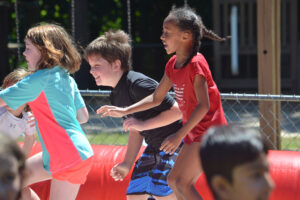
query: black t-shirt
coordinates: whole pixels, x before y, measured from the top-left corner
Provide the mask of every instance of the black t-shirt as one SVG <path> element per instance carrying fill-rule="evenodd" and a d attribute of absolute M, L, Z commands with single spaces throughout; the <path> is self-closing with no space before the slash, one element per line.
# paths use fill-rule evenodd
<path fill-rule="evenodd" d="M 128 71 L 123 74 L 116 87 L 112 91 L 110 97 L 111 104 L 115 106 L 122 107 L 126 107 L 131 105 L 139 101 L 153 93 L 158 85 L 156 81 L 140 73 L 133 71 Z M 166 126 L 140 132 L 140 134 L 144 137 L 147 144 L 156 150 L 158 150 L 161 144 L 166 137 L 170 135 L 175 133 L 181 126 L 181 119 L 175 122 Z M 171 108 L 176 101 L 168 94 L 164 99 L 162 103 L 158 106 L 145 111 L 135 113 L 124 117 L 126 118 L 131 116 L 139 120 L 143 121 L 152 118 L 156 116 L 162 112 Z"/>

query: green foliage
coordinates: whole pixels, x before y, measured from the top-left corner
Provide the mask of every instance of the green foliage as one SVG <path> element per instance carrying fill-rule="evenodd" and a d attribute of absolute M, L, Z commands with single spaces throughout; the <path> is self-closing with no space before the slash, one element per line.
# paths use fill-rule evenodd
<path fill-rule="evenodd" d="M 14 66 L 14 63 L 17 58 L 16 59 L 16 55 L 12 55 L 9 57 L 9 61 L 10 71 L 14 70 L 13 69 L 12 67 Z"/>
<path fill-rule="evenodd" d="M 157 80 L 163 75 L 163 68 L 168 58 L 169 58 L 161 46 L 160 38 L 163 20 L 168 14 L 173 4 L 178 7 L 183 5 L 184 1 L 182 0 L 165 1 L 159 0 L 130 0 L 131 8 L 131 30 L 134 49 L 139 52 L 134 52 L 133 57 L 133 69 L 141 72 L 153 77 Z M 20 41 L 23 42 L 24 37 L 28 29 L 39 22 L 54 22 L 60 24 L 70 32 L 72 27 L 71 24 L 72 19 L 71 10 L 71 0 L 18 0 L 19 27 Z M 113 29 L 122 29 L 128 32 L 128 15 L 127 0 L 89 0 L 87 4 L 88 8 L 86 23 L 88 23 L 88 37 L 86 41 L 91 41 L 106 31 Z M 204 22 L 208 28 L 212 28 L 212 1 L 200 0 L 187 0 L 188 4 L 192 7 L 196 9 L 198 14 L 202 16 Z M 9 28 L 9 42 L 15 43 L 17 40 L 17 33 L 15 21 L 16 17 L 14 6 L 15 0 L 8 0 L 10 4 L 9 11 L 10 15 Z M 11 49 L 9 61 L 10 68 L 14 68 L 17 64 L 16 59 L 16 49 Z M 75 7 L 76 11 L 81 8 Z M 152 55 L 146 55 L 150 53 Z"/>
<path fill-rule="evenodd" d="M 114 30 L 121 29 L 122 25 L 121 27 L 122 19 L 119 17 L 114 20 L 116 21 L 109 20 L 105 15 L 103 18 L 103 24 L 99 32 L 99 35 L 101 35 L 106 31 L 110 30 L 110 29 Z"/>
<path fill-rule="evenodd" d="M 88 16 L 89 37 L 88 40 L 90 41 L 94 39 L 105 32 L 111 29 L 115 30 L 118 29 L 124 29 L 124 28 L 126 21 L 124 21 L 126 14 L 126 1 L 117 0 L 109 1 L 105 1 L 105 5 L 102 1 L 92 0 L 94 1 L 90 0 L 88 6 L 88 11 L 89 9 Z"/>
<path fill-rule="evenodd" d="M 16 18 L 16 14 L 14 13 L 12 13 L 11 16 L 12 19 L 15 19 Z"/>
<path fill-rule="evenodd" d="M 19 31 L 20 38 L 19 39 L 22 43 L 27 30 L 34 25 L 40 22 L 54 22 L 60 24 L 66 28 L 66 29 L 70 29 L 70 16 L 69 12 L 70 8 L 70 0 L 53 0 L 49 1 L 39 0 L 24 1 L 19 0 L 17 5 L 18 9 Z M 14 7 L 15 0 L 10 0 L 9 13 L 10 13 L 9 28 L 9 32 L 8 39 L 10 43 L 16 43 L 17 41 L 16 17 L 15 6 Z M 18 63 L 17 58 L 17 49 L 10 49 L 9 64 L 10 71 L 19 66 L 26 66 L 26 62 L 24 60 Z M 21 52 L 24 51 L 22 47 Z"/>
<path fill-rule="evenodd" d="M 42 18 L 43 18 L 47 16 L 47 10 L 41 10 L 40 14 Z"/>

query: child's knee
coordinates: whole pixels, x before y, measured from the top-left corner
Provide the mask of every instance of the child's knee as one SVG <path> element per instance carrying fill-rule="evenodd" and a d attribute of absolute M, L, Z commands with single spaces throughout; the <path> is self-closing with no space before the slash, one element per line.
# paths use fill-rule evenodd
<path fill-rule="evenodd" d="M 167 181 L 170 187 L 173 188 L 171 187 L 175 188 L 173 187 L 177 188 L 184 184 L 185 180 L 184 182 L 183 177 L 179 176 L 174 176 L 176 175 L 169 174 L 168 178 L 167 176 Z"/>
<path fill-rule="evenodd" d="M 176 185 L 176 180 L 177 178 L 173 175 L 170 173 L 167 177 L 167 181 L 169 186 L 172 188 L 174 188 Z"/>
<path fill-rule="evenodd" d="M 185 188 L 190 187 L 189 181 L 185 178 L 184 178 L 181 176 L 180 175 L 177 179 L 176 184 L 178 189 L 179 188 L 181 190 L 185 190 Z"/>
<path fill-rule="evenodd" d="M 177 173 L 172 173 L 172 171 L 168 174 L 167 179 L 167 181 L 169 185 L 172 189 L 173 186 L 173 188 L 178 186 L 178 185 L 182 180 L 183 177 L 181 177 L 183 176 Z"/>
<path fill-rule="evenodd" d="M 168 177 L 168 183 L 172 185 L 174 186 L 172 187 L 176 187 L 176 189 L 183 192 L 183 191 L 190 190 L 188 189 L 194 186 L 194 184 L 193 180 L 190 180 L 185 177 L 184 177 L 180 175 L 176 177 Z"/>

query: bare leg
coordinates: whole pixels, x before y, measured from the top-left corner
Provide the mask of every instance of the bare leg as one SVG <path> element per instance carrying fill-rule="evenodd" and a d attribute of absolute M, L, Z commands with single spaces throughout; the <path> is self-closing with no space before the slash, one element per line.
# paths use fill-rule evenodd
<path fill-rule="evenodd" d="M 50 196 L 50 200 L 75 200 L 79 190 L 80 186 L 80 184 L 73 184 L 69 182 L 65 181 L 55 180 L 57 179 L 52 179 L 51 183 Z"/>
<path fill-rule="evenodd" d="M 177 199 L 174 193 L 171 193 L 170 195 L 163 197 L 154 196 L 155 199 L 158 200 L 177 200 Z"/>
<path fill-rule="evenodd" d="M 26 162 L 27 174 L 24 181 L 24 187 L 26 187 L 34 183 L 35 183 L 50 179 L 52 178 L 51 176 L 43 167 L 42 153 L 39 153 L 27 159 Z"/>
<path fill-rule="evenodd" d="M 145 194 L 141 195 L 127 195 L 127 200 L 147 200 L 149 195 L 148 194 Z"/>
<path fill-rule="evenodd" d="M 149 196 L 148 194 L 146 195 L 127 195 L 127 200 L 147 200 Z M 154 196 L 153 197 L 157 200 L 177 200 L 175 195 L 176 194 L 172 193 L 169 195 L 164 197 Z"/>
<path fill-rule="evenodd" d="M 172 189 L 176 196 L 178 200 L 187 200 L 202 199 L 200 195 L 197 191 L 194 186 L 196 182 L 199 177 L 202 170 L 201 168 L 199 155 L 200 143 L 195 142 L 190 145 L 184 144 L 178 156 L 174 166 L 170 173 L 168 177 L 168 184 Z"/>
<path fill-rule="evenodd" d="M 44 180 L 51 179 L 51 175 L 43 168 L 42 153 L 39 153 L 31 157 L 26 160 L 26 169 L 27 173 L 23 183 L 24 187 L 24 188 L 22 191 L 22 196 L 21 200 L 39 200 L 39 198 L 37 194 L 27 186 Z"/>
<path fill-rule="evenodd" d="M 22 189 L 22 195 L 20 199 L 21 200 L 40 200 L 40 199 L 36 193 L 30 188 L 28 187 L 26 187 Z"/>

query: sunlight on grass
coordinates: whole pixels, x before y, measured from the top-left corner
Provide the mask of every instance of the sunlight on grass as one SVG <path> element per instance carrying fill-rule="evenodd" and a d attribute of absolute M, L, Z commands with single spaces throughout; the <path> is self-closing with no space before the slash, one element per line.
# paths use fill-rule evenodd
<path fill-rule="evenodd" d="M 113 133 L 101 132 L 103 133 L 95 134 L 87 134 L 87 137 L 90 143 L 94 145 L 94 144 L 101 145 L 127 145 L 128 139 L 128 133 Z M 281 150 L 300 151 L 300 133 L 298 137 L 298 135 L 291 137 L 281 136 Z M 17 141 L 20 142 L 24 142 L 24 138 L 20 137 Z M 35 141 L 39 142 L 39 140 L 37 136 Z"/>
<path fill-rule="evenodd" d="M 281 137 L 281 150 L 285 150 L 298 151 L 300 150 L 300 137 L 296 136 L 294 137 Z"/>
<path fill-rule="evenodd" d="M 106 145 L 127 145 L 128 138 L 128 134 L 126 133 L 100 133 L 98 134 L 87 134 L 88 139 L 91 144 Z"/>

